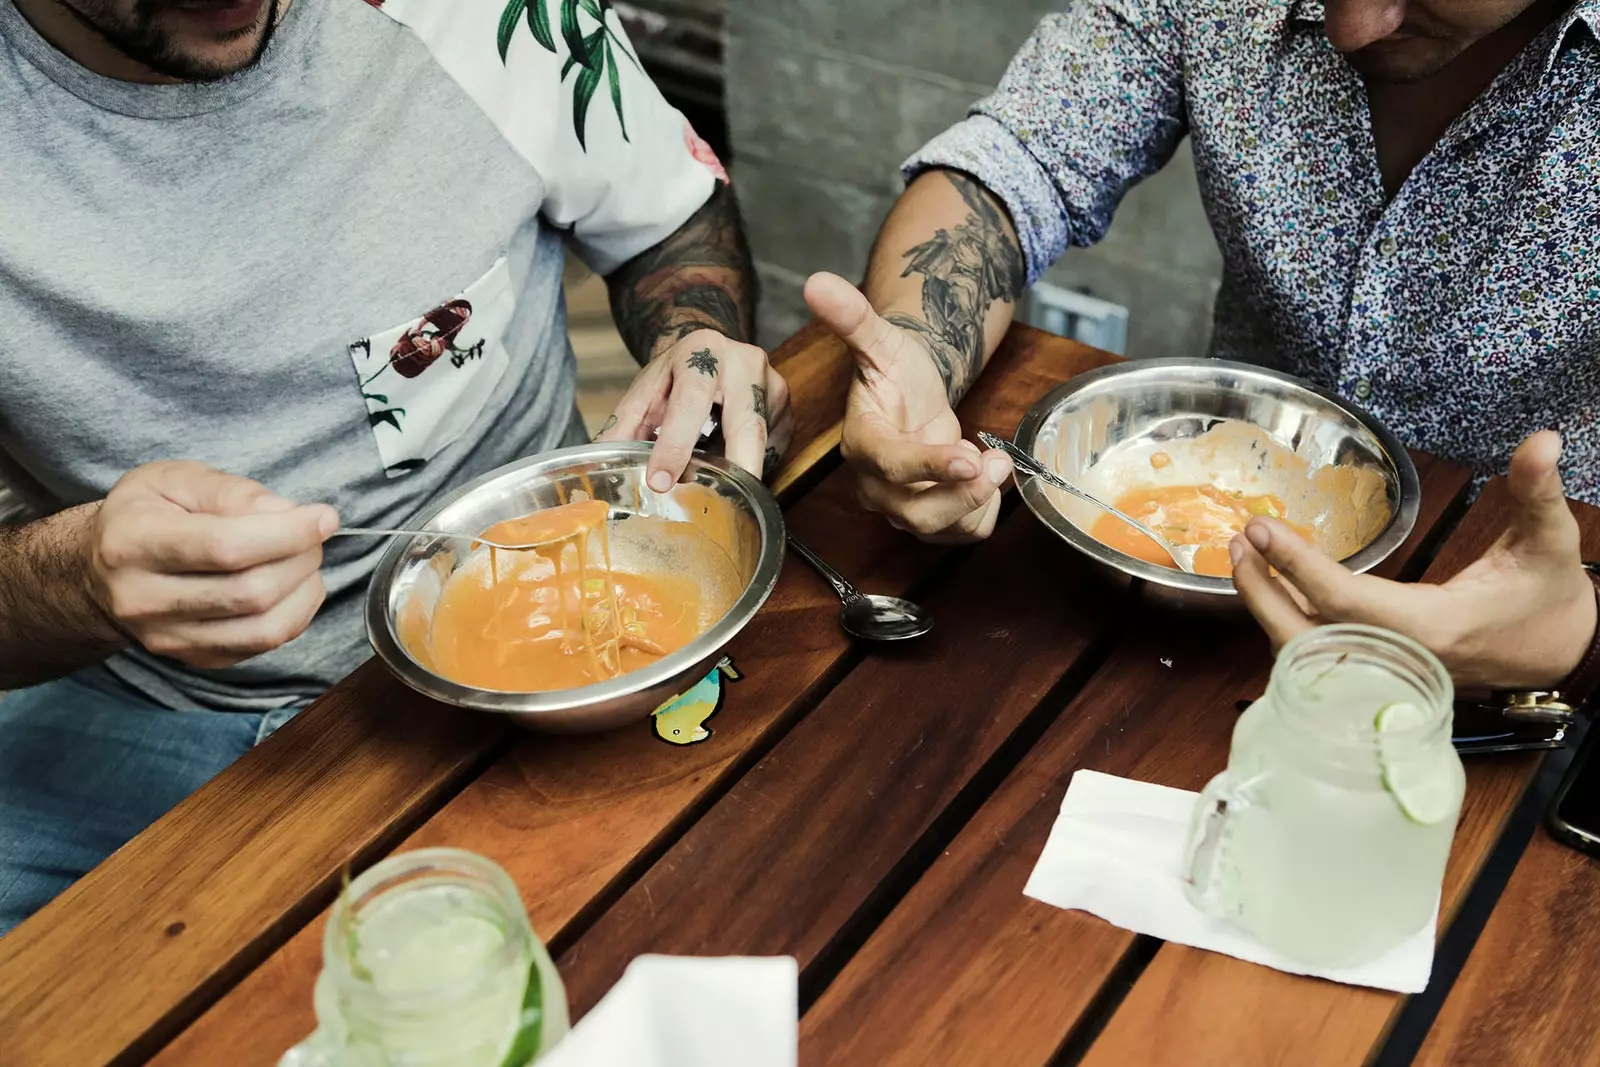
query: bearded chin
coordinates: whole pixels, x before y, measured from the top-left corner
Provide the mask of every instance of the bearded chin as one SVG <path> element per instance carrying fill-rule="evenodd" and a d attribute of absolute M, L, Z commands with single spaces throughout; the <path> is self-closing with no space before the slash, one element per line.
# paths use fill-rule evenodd
<path fill-rule="evenodd" d="M 81 21 L 125 57 L 161 75 L 183 81 L 217 81 L 257 64 L 269 45 L 277 24 L 282 0 L 270 0 L 265 6 L 265 28 L 250 27 L 215 43 L 223 44 L 255 34 L 260 34 L 255 47 L 243 61 L 226 61 L 185 47 L 173 35 L 162 28 L 162 16 L 181 6 L 174 0 L 138 0 L 131 17 L 122 19 L 102 10 L 79 11 L 73 4 L 67 6 Z"/>

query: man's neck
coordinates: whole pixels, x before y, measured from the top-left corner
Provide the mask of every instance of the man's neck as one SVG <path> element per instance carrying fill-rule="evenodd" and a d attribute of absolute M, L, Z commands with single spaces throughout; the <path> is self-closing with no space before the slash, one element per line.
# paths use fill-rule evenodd
<path fill-rule="evenodd" d="M 1409 83 L 1368 85 L 1368 92 L 1374 132 L 1385 191 L 1392 198 L 1415 167 L 1425 158 L 1449 128 L 1528 45 L 1571 6 L 1571 0 L 1538 0 L 1515 20 L 1472 46 L 1440 72 L 1427 79 Z"/>
<path fill-rule="evenodd" d="M 60 0 L 11 0 L 22 15 L 44 39 L 58 51 L 93 73 L 121 81 L 144 84 L 182 84 L 183 80 L 157 72 L 119 51 L 77 13 Z M 294 0 L 280 0 L 278 18 L 280 22 Z"/>

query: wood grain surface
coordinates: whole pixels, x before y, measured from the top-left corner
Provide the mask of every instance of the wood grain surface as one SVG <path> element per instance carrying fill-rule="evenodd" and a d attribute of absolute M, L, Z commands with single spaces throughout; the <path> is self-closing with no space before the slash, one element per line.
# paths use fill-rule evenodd
<path fill-rule="evenodd" d="M 797 560 L 787 565 L 770 602 L 728 649 L 744 678 L 728 687 L 725 708 L 708 722 L 712 738 L 691 747 L 671 746 L 653 736 L 649 724 L 605 735 L 569 738 L 520 736 L 507 754 L 403 843 L 404 848 L 445 845 L 478 851 L 503 865 L 520 887 L 537 931 L 559 950 L 620 894 L 850 667 L 854 654 L 837 625 L 838 602 L 829 588 Z M 321 962 L 321 921 L 308 925 L 155 1057 L 156 1064 L 272 1064 L 277 1054 L 312 1028 L 311 988 Z M 787 511 L 793 531 L 865 587 L 892 593 L 912 590 L 939 572 L 950 550 L 919 543 L 856 509 L 852 476 L 839 470 Z M 974 392 L 960 410 L 969 425 L 1012 428 L 1040 392 L 1040 381 L 1057 381 L 1116 358 L 1030 329 L 1014 330 L 988 370 L 996 383 Z M 248 1049 L 240 1047 L 241 1034 L 251 1035 Z"/>
<path fill-rule="evenodd" d="M 473 777 L 504 747 L 513 731 L 494 719 L 440 707 L 412 693 L 371 661 L 0 942 L 0 1062 L 34 1065 L 141 1062 L 327 905 L 345 864 L 362 867 L 385 853 Z M 794 392 L 796 456 L 808 464 L 828 459 L 808 446 L 837 425 L 853 368 L 840 342 L 811 325 L 773 354 Z M 780 476 L 797 485 L 805 472 L 793 462 Z"/>
<path fill-rule="evenodd" d="M 1383 1040 L 1405 998 L 1396 994 L 1297 976 L 1169 943 L 1158 952 L 1084 1059 L 1086 1065 L 1176 1062 L 1198 1065 L 1279 1064 L 1306 1067 L 1365 1063 Z M 1447 929 L 1538 766 L 1536 754 L 1474 757 L 1467 761 L 1467 792 L 1442 890 L 1440 931 Z M 1494 481 L 1477 500 L 1428 573 L 1430 580 L 1443 580 L 1481 555 L 1506 527 L 1512 504 L 1504 481 Z M 1600 510 L 1574 504 L 1589 554 L 1600 549 Z"/>
<path fill-rule="evenodd" d="M 1600 1064 L 1600 998 L 1595 987 L 1600 970 L 1600 860 L 1558 843 L 1541 827 L 1527 847 L 1414 1062 L 1421 1067 L 1574 1067 Z"/>
<path fill-rule="evenodd" d="M 833 983 L 802 1021 L 802 1063 L 820 1065 L 962 1065 L 1002 1062 L 1009 1067 L 1054 1063 L 1059 1051 L 1136 950 L 1135 936 L 1085 913 L 1058 909 L 1023 896 L 1022 889 L 1053 825 L 1068 783 L 1079 768 L 1196 790 L 1224 765 L 1238 702 L 1261 694 L 1272 659 L 1264 639 L 1248 618 L 1221 619 L 1147 608 L 1105 664 Z M 1467 484 L 1462 469 L 1418 456 L 1424 491 L 1421 514 L 1413 537 L 1385 565 L 1394 574 L 1444 521 Z M 1121 1063 L 1188 1063 L 1187 1059 L 1133 1058 Z"/>
<path fill-rule="evenodd" d="M 38 1065 L 140 1062 L 162 1031 L 178 1027 L 331 900 L 343 865 L 363 865 L 387 852 L 434 805 L 477 773 L 510 735 L 510 728 L 489 718 L 437 706 L 399 684 L 372 661 L 0 941 L 0 1063 Z"/>
<path fill-rule="evenodd" d="M 844 400 L 854 373 L 854 362 L 843 343 L 819 323 L 811 322 L 771 354 L 772 364 L 783 373 L 789 385 L 794 422 L 794 436 L 783 465 L 767 479 L 773 492 L 784 502 L 813 484 L 812 476 L 827 473 L 836 457 L 842 424 Z"/>
<path fill-rule="evenodd" d="M 587 1011 L 640 953 L 794 955 L 808 984 L 821 955 L 858 921 L 869 921 L 875 897 L 894 892 L 897 868 L 909 880 L 941 844 L 936 824 L 1061 681 L 1119 620 L 1118 596 L 1102 592 L 1082 560 L 1071 556 L 1031 514 L 1016 510 L 1003 522 L 992 543 L 961 560 L 955 573 L 926 599 L 938 622 L 932 633 L 903 648 L 874 651 L 674 846 L 597 924 L 558 959 L 575 1013 Z"/>

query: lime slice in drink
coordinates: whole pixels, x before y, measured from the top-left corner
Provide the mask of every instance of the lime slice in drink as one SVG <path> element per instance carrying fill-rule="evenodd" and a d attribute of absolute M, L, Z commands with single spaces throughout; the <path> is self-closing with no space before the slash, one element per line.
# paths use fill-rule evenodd
<path fill-rule="evenodd" d="M 527 1067 L 542 1050 L 543 1025 L 544 1021 L 542 976 L 539 970 L 538 961 L 534 960 L 529 965 L 528 978 L 515 1035 L 511 1044 L 501 1062 L 501 1067 Z"/>
<path fill-rule="evenodd" d="M 1392 759 L 1384 739 L 1385 734 L 1409 732 L 1425 725 L 1431 716 L 1415 704 L 1399 702 L 1385 705 L 1375 714 L 1374 727 L 1378 734 L 1378 760 L 1384 786 L 1395 799 L 1402 812 L 1410 821 L 1422 825 L 1433 825 L 1452 816 L 1457 801 L 1448 762 L 1426 755 Z"/>

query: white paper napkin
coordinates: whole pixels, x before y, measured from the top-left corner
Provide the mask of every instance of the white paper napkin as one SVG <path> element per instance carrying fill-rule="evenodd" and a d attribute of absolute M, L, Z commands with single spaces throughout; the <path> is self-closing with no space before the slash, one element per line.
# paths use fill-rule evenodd
<path fill-rule="evenodd" d="M 794 958 L 704 958 L 641 956 L 631 964 L 622 978 L 549 1054 L 539 1059 L 539 1067 L 795 1067 L 798 1060 L 798 969 Z"/>
<path fill-rule="evenodd" d="M 1124 929 L 1227 955 L 1287 972 L 1407 993 L 1421 992 L 1428 984 L 1433 960 L 1437 917 L 1415 935 L 1377 960 L 1357 967 L 1316 969 L 1286 958 L 1228 922 L 1202 913 L 1190 903 L 1183 890 L 1183 855 L 1189 823 L 1198 794 L 1088 771 L 1075 772 L 1045 848 L 1024 890 L 1026 895 L 1057 907 L 1086 911 Z"/>

